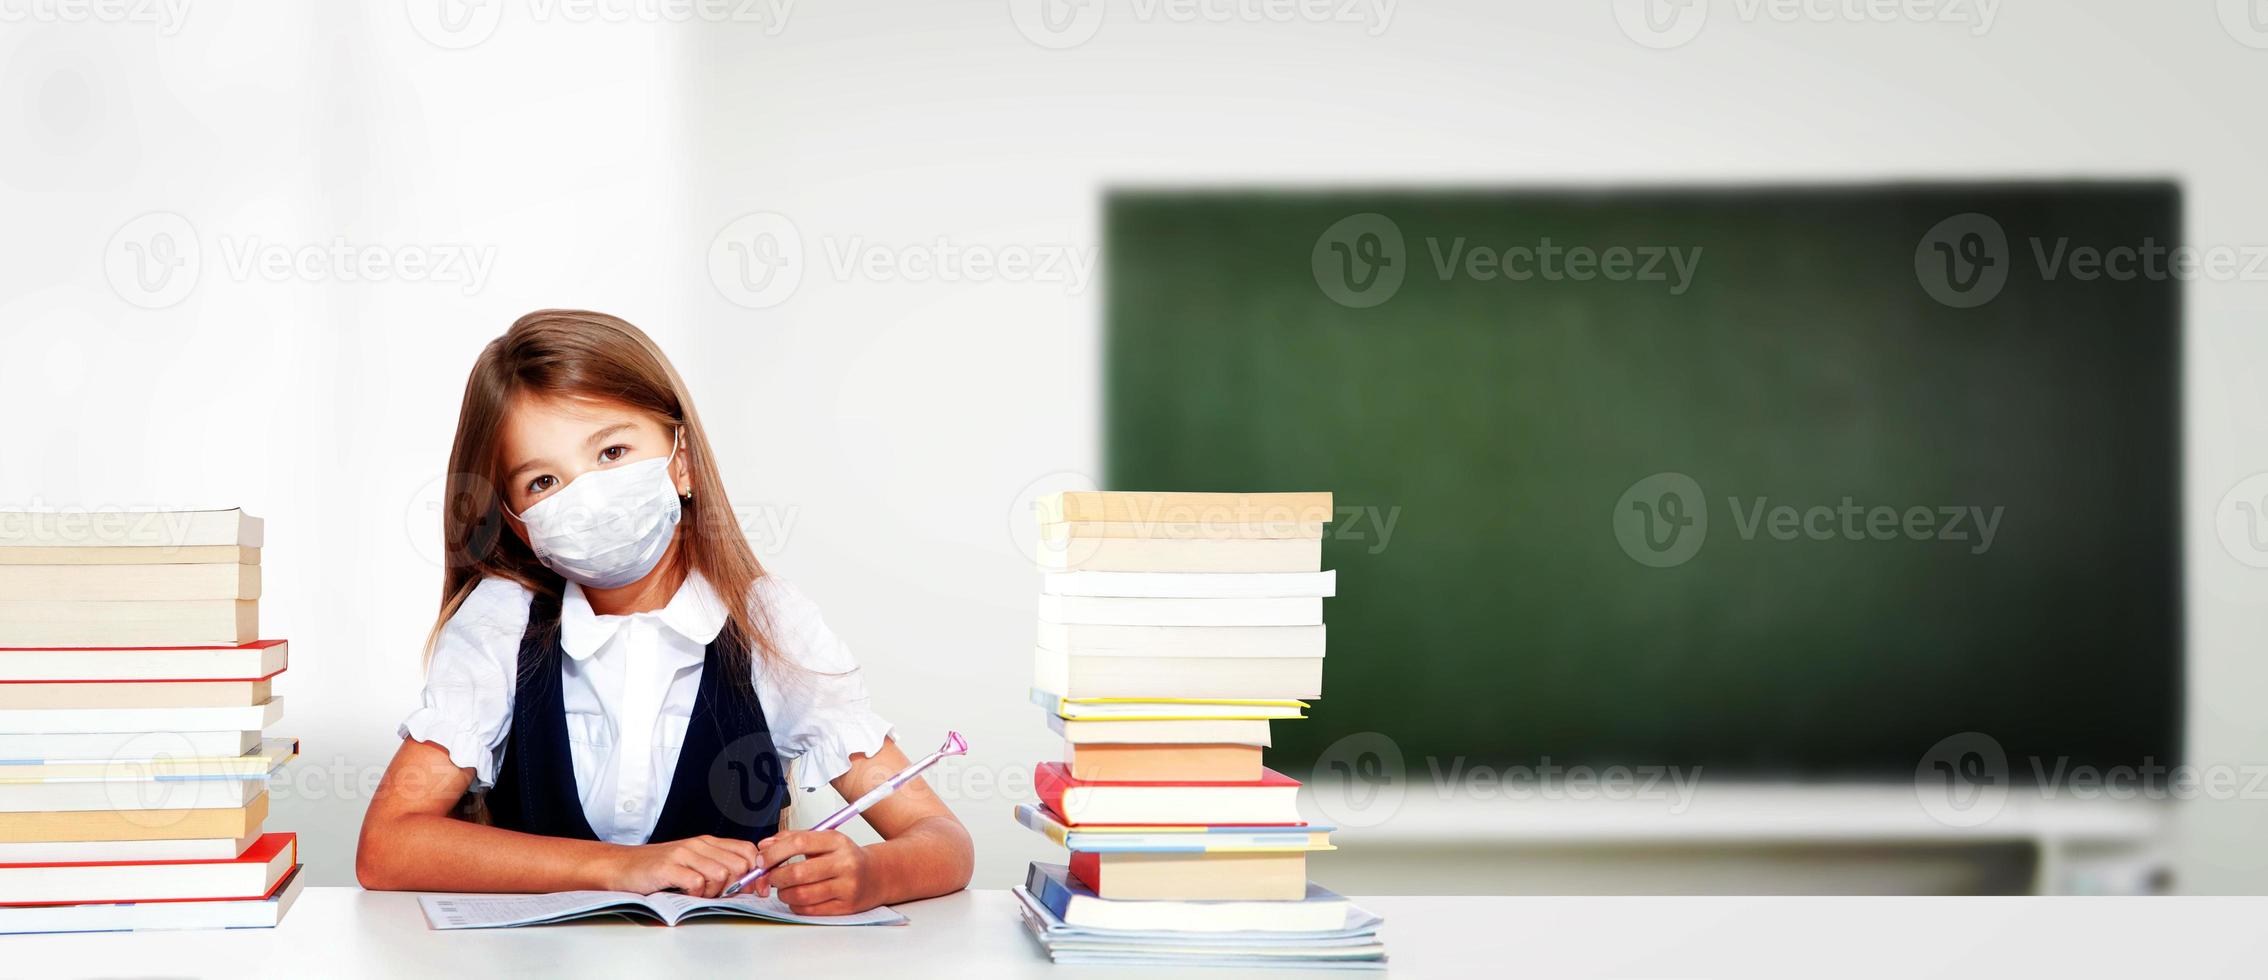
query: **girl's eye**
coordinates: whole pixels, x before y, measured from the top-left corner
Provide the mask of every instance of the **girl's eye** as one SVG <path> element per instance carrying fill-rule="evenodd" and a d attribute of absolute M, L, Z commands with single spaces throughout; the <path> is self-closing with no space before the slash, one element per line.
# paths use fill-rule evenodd
<path fill-rule="evenodd" d="M 534 478 L 527 484 L 526 492 L 531 495 L 541 494 L 557 485 L 556 477 L 545 475 Z"/>
<path fill-rule="evenodd" d="M 629 447 L 617 445 L 601 451 L 600 458 L 602 462 L 610 462 L 617 461 L 629 451 Z"/>

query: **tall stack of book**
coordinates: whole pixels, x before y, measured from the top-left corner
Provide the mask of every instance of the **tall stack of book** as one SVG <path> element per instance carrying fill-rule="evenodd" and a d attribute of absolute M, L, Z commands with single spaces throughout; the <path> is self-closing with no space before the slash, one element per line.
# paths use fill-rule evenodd
<path fill-rule="evenodd" d="M 1017 820 L 1068 848 L 1068 864 L 1034 863 L 1017 895 L 1025 923 L 1056 963 L 1378 967 L 1385 959 L 1376 918 L 1306 878 L 1307 854 L 1330 849 L 1330 827 L 1303 823 L 1296 805 L 1299 783 L 1263 766 L 1272 720 L 1302 718 L 1306 700 L 1320 697 L 1325 641 L 1321 599 L 1334 593 L 1335 573 L 1321 570 L 1321 535 L 1333 512 L 1329 493 L 1184 493 L 1066 492 L 1039 500 L 1041 589 L 1033 698 L 1065 743 L 1065 759 L 1035 769 L 1038 802 L 1017 806 Z"/>
<path fill-rule="evenodd" d="M 295 740 L 262 738 L 283 710 L 270 685 L 288 661 L 284 642 L 258 640 L 262 521 L 232 511 L 63 513 L 0 511 L 0 933 L 268 927 L 277 924 L 301 888 L 295 834 L 264 832 L 270 777 L 299 750 Z"/>

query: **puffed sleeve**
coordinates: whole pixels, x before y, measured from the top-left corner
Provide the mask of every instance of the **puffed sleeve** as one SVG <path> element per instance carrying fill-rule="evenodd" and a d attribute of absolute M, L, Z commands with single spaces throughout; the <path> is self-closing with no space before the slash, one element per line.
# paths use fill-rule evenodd
<path fill-rule="evenodd" d="M 403 738 L 429 742 L 444 748 L 455 765 L 475 771 L 474 791 L 484 790 L 494 783 L 511 717 L 519 645 L 527 626 L 531 593 L 524 586 L 506 579 L 486 578 L 477 586 L 442 629 L 428 666 L 421 706 L 402 722 L 398 731 Z"/>
<path fill-rule="evenodd" d="M 795 768 L 796 787 L 810 792 L 848 771 L 851 754 L 877 754 L 893 729 L 873 711 L 861 672 L 846 645 L 826 626 L 815 603 L 796 587 L 773 574 L 759 582 L 754 595 L 763 605 L 774 645 L 787 663 L 768 668 L 760 662 L 753 666 L 755 688 L 773 736 L 776 753 L 784 760 L 801 760 Z"/>

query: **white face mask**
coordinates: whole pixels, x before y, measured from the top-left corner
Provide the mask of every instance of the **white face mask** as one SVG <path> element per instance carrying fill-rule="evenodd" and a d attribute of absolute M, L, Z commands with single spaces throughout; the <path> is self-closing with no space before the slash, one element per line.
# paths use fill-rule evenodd
<path fill-rule="evenodd" d="M 584 473 L 518 517 L 526 527 L 529 543 L 541 563 L 585 588 L 612 589 L 640 581 L 657 567 L 681 518 L 680 500 L 669 470 L 677 449 L 674 436 L 671 455 Z"/>

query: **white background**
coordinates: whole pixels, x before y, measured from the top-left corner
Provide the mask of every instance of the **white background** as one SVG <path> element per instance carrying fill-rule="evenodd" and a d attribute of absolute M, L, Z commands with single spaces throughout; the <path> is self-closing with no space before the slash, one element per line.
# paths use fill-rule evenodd
<path fill-rule="evenodd" d="M 1132 0 L 1111 0 L 1085 43 L 1023 31 L 1003 0 L 802 0 L 781 23 L 679 22 L 624 3 L 628 20 L 601 22 L 539 0 L 488 0 L 464 34 L 441 29 L 440 4 L 237 5 L 191 0 L 179 22 L 78 23 L 50 5 L 4 0 L 0 51 L 0 506 L 243 506 L 269 521 L 264 632 L 293 642 L 286 724 L 307 751 L 270 824 L 299 831 L 315 884 L 347 884 L 363 796 L 417 696 L 421 644 L 438 603 L 433 501 L 464 375 L 479 346 L 528 309 L 573 305 L 619 313 L 653 333 L 689 379 L 737 503 L 751 512 L 761 556 L 815 596 L 864 662 L 878 705 L 918 755 L 950 725 L 967 732 L 984 765 L 1014 773 L 1057 750 L 1025 700 L 1036 574 L 1010 534 L 1022 499 L 1098 466 L 1097 286 L 1051 281 L 916 282 L 830 269 L 830 252 L 866 245 L 1092 250 L 1101 188 L 1123 183 L 1559 183 L 2007 176 L 2173 176 L 2184 181 L 2193 244 L 2268 245 L 2260 99 L 2268 58 L 2205 3 L 2004 2 L 1982 37 L 1967 24 L 1777 21 L 1716 0 L 1699 35 L 1668 51 L 1635 43 L 1607 5 L 1407 0 L 1357 23 L 1267 23 L 1224 3 L 1227 21 L 1182 21 Z M 2268 465 L 2268 282 L 2198 282 L 2189 291 L 2190 760 L 2205 764 L 2268 765 L 2268 664 L 2259 647 L 2268 573 L 2239 563 L 2214 531 L 2225 492 Z M 493 271 L 476 291 L 454 282 L 344 282 L 330 269 L 273 280 L 230 267 L 246 245 L 330 246 L 493 250 Z M 2249 800 L 2185 806 L 2175 842 L 2183 889 L 2268 890 L 2268 804 Z M 777 306 L 735 306 L 709 274 L 718 232 L 752 211 L 786 215 L 803 240 L 803 279 Z M 177 214 L 192 228 L 201 268 L 178 303 L 146 310 L 114 283 L 121 228 L 150 211 Z M 1008 789 L 962 781 L 948 790 L 980 841 L 979 885 L 1004 886 L 1051 848 L 1010 821 Z"/>

